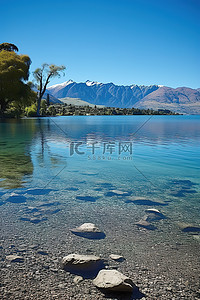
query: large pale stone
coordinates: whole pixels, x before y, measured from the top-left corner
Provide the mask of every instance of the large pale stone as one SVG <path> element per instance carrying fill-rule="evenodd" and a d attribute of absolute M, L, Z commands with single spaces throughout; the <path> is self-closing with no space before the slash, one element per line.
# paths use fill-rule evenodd
<path fill-rule="evenodd" d="M 85 223 L 80 226 L 72 229 L 71 228 L 71 232 L 76 235 L 90 239 L 101 239 L 105 238 L 105 234 L 101 231 L 100 231 L 98 227 L 92 223 Z"/>
<path fill-rule="evenodd" d="M 115 196 L 130 196 L 131 192 L 127 191 L 115 190 L 110 190 L 110 191 L 105 194 L 105 195 L 110 197 Z"/>
<path fill-rule="evenodd" d="M 158 209 L 152 208 L 148 208 L 150 209 L 146 209 L 145 212 L 150 213 L 158 214 L 159 215 L 163 215 Z"/>
<path fill-rule="evenodd" d="M 122 196 L 123 195 L 128 195 L 129 193 L 124 191 L 118 190 L 112 190 L 110 191 L 114 193 L 114 194 Z"/>
<path fill-rule="evenodd" d="M 70 254 L 69 255 L 64 257 L 62 260 L 62 266 L 65 270 L 75 274 L 79 274 L 81 275 L 82 273 L 93 272 L 98 271 L 104 266 L 103 261 L 99 256 L 91 255 L 90 255 Z"/>
<path fill-rule="evenodd" d="M 136 288 L 135 284 L 132 281 L 132 280 L 118 271 L 116 270 L 107 270 L 103 269 L 98 273 L 97 277 L 93 280 L 93 284 L 97 287 L 101 289 L 104 289 L 109 291 L 124 292 L 132 292 L 134 288 Z"/>
<path fill-rule="evenodd" d="M 110 254 L 110 256 L 109 257 L 113 260 L 120 262 L 124 260 L 125 260 L 123 256 L 115 254 Z"/>
<path fill-rule="evenodd" d="M 24 258 L 20 256 L 16 255 L 9 255 L 5 257 L 7 258 L 6 259 L 11 262 L 23 262 L 24 260 Z"/>
<path fill-rule="evenodd" d="M 178 225 L 183 232 L 200 232 L 200 226 L 195 224 L 191 224 L 180 222 L 182 223 L 178 223 Z"/>

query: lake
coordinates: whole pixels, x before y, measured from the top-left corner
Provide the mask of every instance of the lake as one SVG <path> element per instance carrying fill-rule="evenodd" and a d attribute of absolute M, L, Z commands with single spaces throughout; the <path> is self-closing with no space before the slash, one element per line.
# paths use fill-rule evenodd
<path fill-rule="evenodd" d="M 31 288 L 37 299 L 41 299 L 49 288 L 58 299 L 80 299 L 80 295 L 85 295 L 86 299 L 103 299 L 100 293 L 87 280 L 77 289 L 73 282 L 73 275 L 63 272 L 60 267 L 62 257 L 71 253 L 95 254 L 107 259 L 110 267 L 117 268 L 134 280 L 148 299 L 170 299 L 172 290 L 174 299 L 197 299 L 198 282 L 200 229 L 199 213 L 200 205 L 200 116 L 74 116 L 0 121 L 0 212 L 2 233 L 0 247 L 2 270 L 2 275 L 6 283 L 13 286 L 10 299 L 20 295 L 20 286 L 31 286 L 31 279 L 40 280 L 41 288 Z M 70 230 L 84 223 L 93 223 L 105 233 L 105 239 L 89 239 L 72 234 Z M 12 254 L 21 254 L 27 263 L 7 265 L 5 256 Z M 126 259 L 120 263 L 110 260 L 109 255 L 112 253 L 121 255 Z M 71 287 L 66 290 L 57 286 L 67 282 Z M 149 213 L 147 209 L 158 209 L 162 217 L 155 213 Z M 28 287 L 25 294 L 31 299 Z M 2 294 L 5 298 L 9 295 L 3 290 Z M 19 274 L 18 279 L 14 277 L 15 271 Z M 40 254 L 42 248 L 46 255 Z"/>

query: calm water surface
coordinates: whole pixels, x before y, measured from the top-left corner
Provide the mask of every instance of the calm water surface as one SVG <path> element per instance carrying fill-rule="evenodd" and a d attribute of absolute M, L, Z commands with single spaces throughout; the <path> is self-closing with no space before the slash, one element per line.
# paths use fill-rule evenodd
<path fill-rule="evenodd" d="M 77 213 L 73 220 L 72 225 L 80 225 L 80 222 L 91 222 L 98 223 L 99 212 L 106 209 L 108 214 L 104 222 L 110 222 L 109 217 L 117 208 L 119 221 L 133 222 L 134 213 L 136 222 L 146 207 L 140 208 L 137 214 L 135 205 L 129 202 L 127 196 L 109 195 L 110 190 L 118 190 L 127 192 L 132 196 L 142 196 L 159 201 L 166 201 L 162 211 L 169 217 L 172 223 L 183 222 L 199 224 L 200 163 L 200 116 L 79 116 L 75 117 L 63 117 L 36 119 L 8 120 L 0 122 L 0 188 L 1 204 L 0 208 L 3 212 L 5 207 L 13 207 L 17 210 L 19 205 L 23 205 L 22 212 L 26 205 L 33 205 L 34 201 L 58 200 L 64 205 L 62 209 L 69 212 L 74 209 Z M 12 202 L 12 193 L 26 197 Z M 85 196 L 84 201 L 77 198 L 77 196 Z M 63 222 L 67 225 L 70 220 L 66 218 Z M 47 221 L 51 227 L 51 215 Z M 23 214 L 19 212 L 19 221 Z M 57 221 L 62 216 L 56 215 Z"/>

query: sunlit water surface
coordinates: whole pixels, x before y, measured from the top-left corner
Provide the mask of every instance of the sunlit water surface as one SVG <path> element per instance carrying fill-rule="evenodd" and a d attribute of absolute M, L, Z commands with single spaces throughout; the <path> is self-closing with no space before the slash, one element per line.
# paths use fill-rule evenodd
<path fill-rule="evenodd" d="M 149 206 L 133 204 L 129 201 L 131 196 L 142 196 L 148 199 L 163 202 L 164 206 L 152 206 L 161 210 L 169 219 L 158 226 L 160 238 L 180 222 L 199 224 L 200 162 L 200 116 L 78 116 L 76 117 L 64 117 L 0 121 L 0 181 L 1 211 L 16 210 L 16 216 L 21 223 L 27 215 L 27 207 L 37 205 L 43 201 L 59 201 L 61 211 L 53 215 L 38 216 L 42 222 L 30 226 L 45 228 L 47 223 L 50 231 L 52 223 L 54 228 L 62 223 L 67 231 L 72 226 L 77 226 L 85 222 L 91 222 L 111 231 L 111 224 L 118 224 L 122 228 L 120 234 L 124 234 L 123 223 L 128 224 L 134 228 L 134 223 L 140 220 Z M 123 196 L 112 194 L 113 189 L 128 193 Z M 24 222 L 28 227 L 30 222 Z M 12 193 L 16 194 L 14 199 Z"/>

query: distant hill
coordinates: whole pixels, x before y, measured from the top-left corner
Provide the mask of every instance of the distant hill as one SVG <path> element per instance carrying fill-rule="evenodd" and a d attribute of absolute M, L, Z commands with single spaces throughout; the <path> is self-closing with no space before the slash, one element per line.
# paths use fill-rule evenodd
<path fill-rule="evenodd" d="M 200 91 L 193 89 L 185 87 L 176 88 L 176 89 L 171 88 L 167 87 L 164 86 L 153 92 L 137 102 L 135 106 L 135 107 L 139 108 L 143 108 L 145 109 L 150 107 L 153 109 L 158 109 L 156 108 L 164 109 L 168 109 L 179 113 L 194 114 L 200 114 Z"/>
<path fill-rule="evenodd" d="M 91 81 L 87 81 L 84 83 L 77 83 L 71 80 L 63 83 L 54 85 L 48 88 L 48 92 L 56 98 L 60 98 L 61 102 L 63 98 L 67 98 L 68 100 L 74 102 L 69 98 L 75 98 L 81 101 L 85 101 L 95 105 L 103 105 L 109 107 L 132 108 L 130 107 L 143 108 L 147 109 L 151 108 L 155 110 L 162 109 L 168 109 L 176 112 L 190 114 L 200 114 L 200 89 L 193 89 L 185 87 L 180 87 L 176 89 L 164 86 L 154 85 L 147 86 L 141 85 L 119 86 L 112 83 L 107 83 L 105 84 Z"/>
<path fill-rule="evenodd" d="M 57 103 L 61 104 L 62 102 L 62 101 L 58 99 L 51 94 L 49 93 L 49 99 L 50 103 L 55 104 Z M 47 93 L 46 91 L 43 97 L 43 99 L 47 99 L 47 95 L 48 91 Z"/>
<path fill-rule="evenodd" d="M 92 104 L 88 102 L 82 100 L 78 98 L 74 98 L 66 97 L 65 98 L 61 98 L 59 99 L 60 101 L 69 105 L 72 104 L 70 105 L 79 106 L 84 106 L 95 107 L 95 105 L 96 104 Z M 102 105 L 96 105 L 98 107 L 105 107 Z"/>

